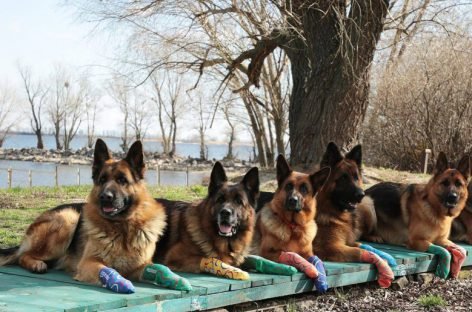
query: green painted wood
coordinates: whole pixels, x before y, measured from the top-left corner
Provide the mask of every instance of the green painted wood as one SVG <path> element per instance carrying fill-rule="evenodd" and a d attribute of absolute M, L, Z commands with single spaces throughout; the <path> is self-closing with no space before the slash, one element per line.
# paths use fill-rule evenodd
<path fill-rule="evenodd" d="M 430 253 L 423 252 L 412 250 L 402 246 L 385 244 L 379 244 L 375 243 L 365 242 L 365 243 L 370 245 L 375 248 L 378 248 L 384 251 L 388 252 L 388 250 L 400 252 L 403 252 L 405 256 L 412 256 L 416 257 L 417 261 L 422 261 L 426 260 L 431 259 L 435 256 L 434 255 Z"/>
<path fill-rule="evenodd" d="M 138 293 L 130 295 L 115 294 L 105 289 L 75 281 L 68 275 L 59 271 L 52 271 L 43 275 L 33 274 L 17 267 L 0 267 L 0 311 L 70 311 L 99 310 L 144 312 L 151 311 L 189 311 L 214 308 L 255 300 L 259 300 L 312 291 L 313 287 L 312 281 L 306 278 L 304 274 L 298 273 L 292 276 L 285 276 L 251 273 L 249 281 L 241 281 L 231 280 L 209 275 L 182 273 L 182 275 L 190 280 L 195 289 L 192 293 L 185 293 L 156 287 L 149 284 L 135 283 Z M 390 253 L 397 259 L 399 264 L 393 268 L 395 276 L 400 276 L 436 270 L 437 259 L 430 254 L 413 251 L 398 246 L 371 244 L 375 247 Z M 330 288 L 367 282 L 376 280 L 376 271 L 373 265 L 362 263 L 341 263 L 325 262 Z M 472 246 L 460 244 L 469 252 L 465 264 L 472 264 Z"/>
<path fill-rule="evenodd" d="M 40 306 L 73 311 L 78 308 L 82 309 L 110 309 L 125 306 L 126 300 L 121 296 L 115 296 L 106 290 L 98 288 L 93 288 L 89 286 L 73 285 L 52 281 L 29 278 L 21 276 L 0 273 L 0 297 L 6 301 L 12 302 L 32 304 Z"/>
<path fill-rule="evenodd" d="M 464 263 L 464 266 L 468 266 L 472 265 L 472 245 L 470 245 L 462 243 L 458 243 L 458 245 L 462 247 L 467 251 L 467 255 L 468 255 Z"/>
<path fill-rule="evenodd" d="M 63 309 L 59 308 L 46 307 L 42 306 L 25 303 L 13 302 L 9 301 L 4 298 L 3 299 L 0 295 L 0 311 L 21 312 L 39 311 L 43 312 L 64 311 Z"/>
<path fill-rule="evenodd" d="M 136 289 L 136 293 L 129 295 L 119 295 L 124 296 L 126 301 L 133 305 L 147 303 L 159 300 L 178 298 L 189 294 L 186 292 L 178 291 L 165 288 L 151 284 L 133 282 Z M 107 290 L 100 289 L 100 287 L 80 282 L 75 280 L 68 274 L 62 271 L 56 270 L 51 270 L 44 274 L 35 274 L 16 266 L 7 266 L 3 267 L 0 267 L 0 272 L 9 274 L 42 280 L 61 282 L 74 285 L 79 285 L 93 289 L 99 289 L 115 296 L 117 295 Z M 206 294 L 206 288 L 199 287 L 195 287 L 191 294 Z"/>
<path fill-rule="evenodd" d="M 211 275 L 203 274 L 187 273 L 179 272 L 179 275 L 188 279 L 193 284 L 194 281 L 198 281 L 216 283 L 220 284 L 229 285 L 229 290 L 235 290 L 240 289 L 247 288 L 251 287 L 251 281 L 249 280 L 241 281 L 243 280 L 236 280 L 219 277 Z M 249 274 L 252 275 L 253 273 Z"/>

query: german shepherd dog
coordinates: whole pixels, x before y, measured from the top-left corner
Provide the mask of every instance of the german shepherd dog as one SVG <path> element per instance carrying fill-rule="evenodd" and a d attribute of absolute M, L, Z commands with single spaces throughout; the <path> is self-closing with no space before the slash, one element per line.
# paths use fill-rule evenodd
<path fill-rule="evenodd" d="M 319 192 L 317 196 L 318 206 L 318 212 L 316 216 L 316 222 L 318 225 L 318 234 L 313 242 L 313 247 L 316 253 L 324 260 L 343 262 L 359 262 L 361 251 L 357 242 L 360 233 L 359 224 L 359 216 L 357 212 L 357 206 L 361 201 L 364 195 L 361 173 L 362 159 L 362 149 L 360 144 L 356 146 L 344 156 L 341 153 L 335 143 L 330 142 L 319 166 L 327 166 L 331 168 L 331 174 L 324 186 Z"/>
<path fill-rule="evenodd" d="M 335 143 L 330 142 L 320 164 L 321 167 L 328 166 L 331 170 L 331 174 L 326 182 L 317 195 L 318 209 L 316 220 L 318 227 L 318 232 L 313 242 L 313 250 L 322 260 L 342 262 L 369 262 L 376 265 L 379 273 L 379 284 L 383 287 L 388 287 L 393 279 L 393 273 L 386 263 L 380 258 L 385 258 L 394 262 L 392 257 L 358 242 L 361 230 L 361 220 L 364 216 L 360 214 L 357 208 L 364 196 L 363 185 L 361 173 L 362 165 L 362 150 L 361 145 L 354 146 L 344 157 Z"/>
<path fill-rule="evenodd" d="M 273 261 L 278 261 L 282 252 L 292 252 L 296 253 L 305 259 L 313 256 L 312 242 L 317 232 L 317 226 L 315 222 L 315 218 L 317 207 L 317 202 L 315 195 L 325 182 L 330 174 L 330 168 L 324 168 L 310 175 L 292 170 L 286 159 L 282 155 L 278 155 L 276 168 L 278 187 L 273 196 L 272 200 L 264 205 L 257 215 L 256 229 L 257 233 L 254 243 L 254 250 L 256 254 Z"/>
<path fill-rule="evenodd" d="M 250 249 L 254 229 L 255 217 L 255 207 L 259 192 L 259 181 L 258 168 L 254 167 L 248 171 L 240 183 L 234 184 L 229 183 L 223 167 L 220 162 L 216 162 L 212 170 L 207 197 L 196 203 L 188 203 L 157 199 L 167 210 L 169 227 L 164 238 L 159 242 L 154 259 L 177 271 L 196 273 L 205 272 L 236 279 L 245 279 L 237 276 L 243 272 L 236 268 L 242 264 Z M 212 263 L 220 268 L 210 267 Z"/>
<path fill-rule="evenodd" d="M 472 186 L 472 182 L 470 182 L 468 188 L 468 193 L 469 195 L 464 209 L 457 218 L 453 220 L 450 239 L 456 241 L 465 242 L 472 245 Z"/>
<path fill-rule="evenodd" d="M 164 207 L 155 201 L 148 192 L 144 180 L 145 165 L 143 158 L 143 149 L 140 141 L 133 143 L 124 159 L 116 160 L 112 158 L 104 141 L 98 139 L 95 146 L 93 165 L 92 169 L 93 187 L 86 204 L 63 205 L 42 213 L 27 229 L 25 237 L 19 247 L 3 250 L 0 260 L 0 265 L 19 263 L 23 268 L 36 273 L 45 273 L 50 266 L 71 272 L 76 280 L 99 285 L 100 284 L 99 272 L 106 267 L 115 268 L 123 277 L 140 281 L 145 267 L 150 264 L 156 247 L 156 243 L 166 228 L 166 216 Z"/>
<path fill-rule="evenodd" d="M 420 251 L 428 251 L 440 255 L 441 248 L 437 248 L 438 245 L 447 249 L 456 257 L 465 257 L 465 251 L 461 250 L 462 256 L 452 249 L 461 248 L 452 243 L 449 239 L 453 219 L 459 216 L 464 209 L 468 195 L 467 182 L 470 172 L 470 158 L 466 155 L 460 160 L 456 168 L 450 167 L 445 154 L 441 152 L 438 156 L 433 175 L 427 184 L 415 184 L 405 185 L 385 182 L 375 185 L 366 191 L 367 195 L 362 203 L 361 208 L 369 217 L 365 219 L 366 223 L 364 237 L 369 240 L 407 246 L 408 248 Z M 447 267 L 447 273 L 437 271 L 437 275 L 446 278 L 449 272 Z M 451 266 L 453 277 L 459 272 Z"/>

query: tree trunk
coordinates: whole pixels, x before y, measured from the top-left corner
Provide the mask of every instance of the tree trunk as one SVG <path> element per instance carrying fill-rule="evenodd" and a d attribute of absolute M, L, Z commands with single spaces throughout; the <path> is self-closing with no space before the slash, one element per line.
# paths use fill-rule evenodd
<path fill-rule="evenodd" d="M 369 69 L 377 42 L 383 27 L 383 19 L 386 15 L 388 2 L 378 0 L 372 1 L 358 2 L 350 8 L 349 19 L 341 22 L 329 0 L 318 8 L 304 9 L 302 23 L 306 37 L 306 43 L 296 38 L 288 42 L 289 46 L 284 48 L 291 62 L 293 86 L 290 102 L 289 127 L 290 133 L 291 163 L 309 169 L 320 160 L 329 141 L 334 141 L 342 148 L 348 148 L 358 140 L 359 131 L 366 112 L 369 86 Z M 340 23 L 344 23 L 345 30 L 339 29 Z"/>
<path fill-rule="evenodd" d="M 41 129 L 39 129 L 35 131 L 35 135 L 37 136 L 37 148 L 39 149 L 43 149 L 44 147 L 42 135 L 42 133 Z"/>
<path fill-rule="evenodd" d="M 202 160 L 206 160 L 205 147 L 206 147 L 205 140 L 205 133 L 203 127 L 201 127 L 199 128 L 200 140 L 200 159 Z"/>
<path fill-rule="evenodd" d="M 60 140 L 60 128 L 59 124 L 56 123 L 54 127 L 54 132 L 56 147 L 57 150 L 61 150 L 62 148 L 62 146 Z"/>
<path fill-rule="evenodd" d="M 228 150 L 227 154 L 225 158 L 229 159 L 233 159 L 234 157 L 233 153 L 233 149 L 234 137 L 235 137 L 234 132 L 234 127 L 231 126 L 230 128 L 230 132 L 228 144 Z"/>

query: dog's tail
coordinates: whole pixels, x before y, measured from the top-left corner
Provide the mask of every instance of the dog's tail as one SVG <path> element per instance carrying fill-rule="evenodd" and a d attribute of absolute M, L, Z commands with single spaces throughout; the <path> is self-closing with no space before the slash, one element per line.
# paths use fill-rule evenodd
<path fill-rule="evenodd" d="M 14 247 L 5 249 L 0 249 L 0 266 L 15 263 L 18 259 L 20 252 L 19 253 L 20 247 L 18 246 Z"/>

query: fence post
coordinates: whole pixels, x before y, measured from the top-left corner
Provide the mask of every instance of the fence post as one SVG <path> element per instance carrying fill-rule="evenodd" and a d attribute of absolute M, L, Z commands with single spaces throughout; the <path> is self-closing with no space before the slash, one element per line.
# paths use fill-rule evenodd
<path fill-rule="evenodd" d="M 429 160 L 429 156 L 431 153 L 431 149 L 425 149 L 425 153 L 424 168 L 423 173 L 426 174 L 427 172 L 428 164 Z"/>
<path fill-rule="evenodd" d="M 186 169 L 186 185 L 188 188 L 189 184 L 189 166 L 187 166 Z"/>
<path fill-rule="evenodd" d="M 8 188 L 11 188 L 12 186 L 12 168 L 10 168 L 7 170 L 8 174 Z"/>
<path fill-rule="evenodd" d="M 161 180 L 160 171 L 160 167 L 158 164 L 157 169 L 157 185 L 160 186 Z"/>
<path fill-rule="evenodd" d="M 29 187 L 32 187 L 32 170 L 29 170 L 28 173 Z"/>
<path fill-rule="evenodd" d="M 79 187 L 81 183 L 80 174 L 80 167 L 77 167 L 77 184 Z"/>
<path fill-rule="evenodd" d="M 55 186 L 58 187 L 58 167 L 56 164 L 55 169 Z"/>

